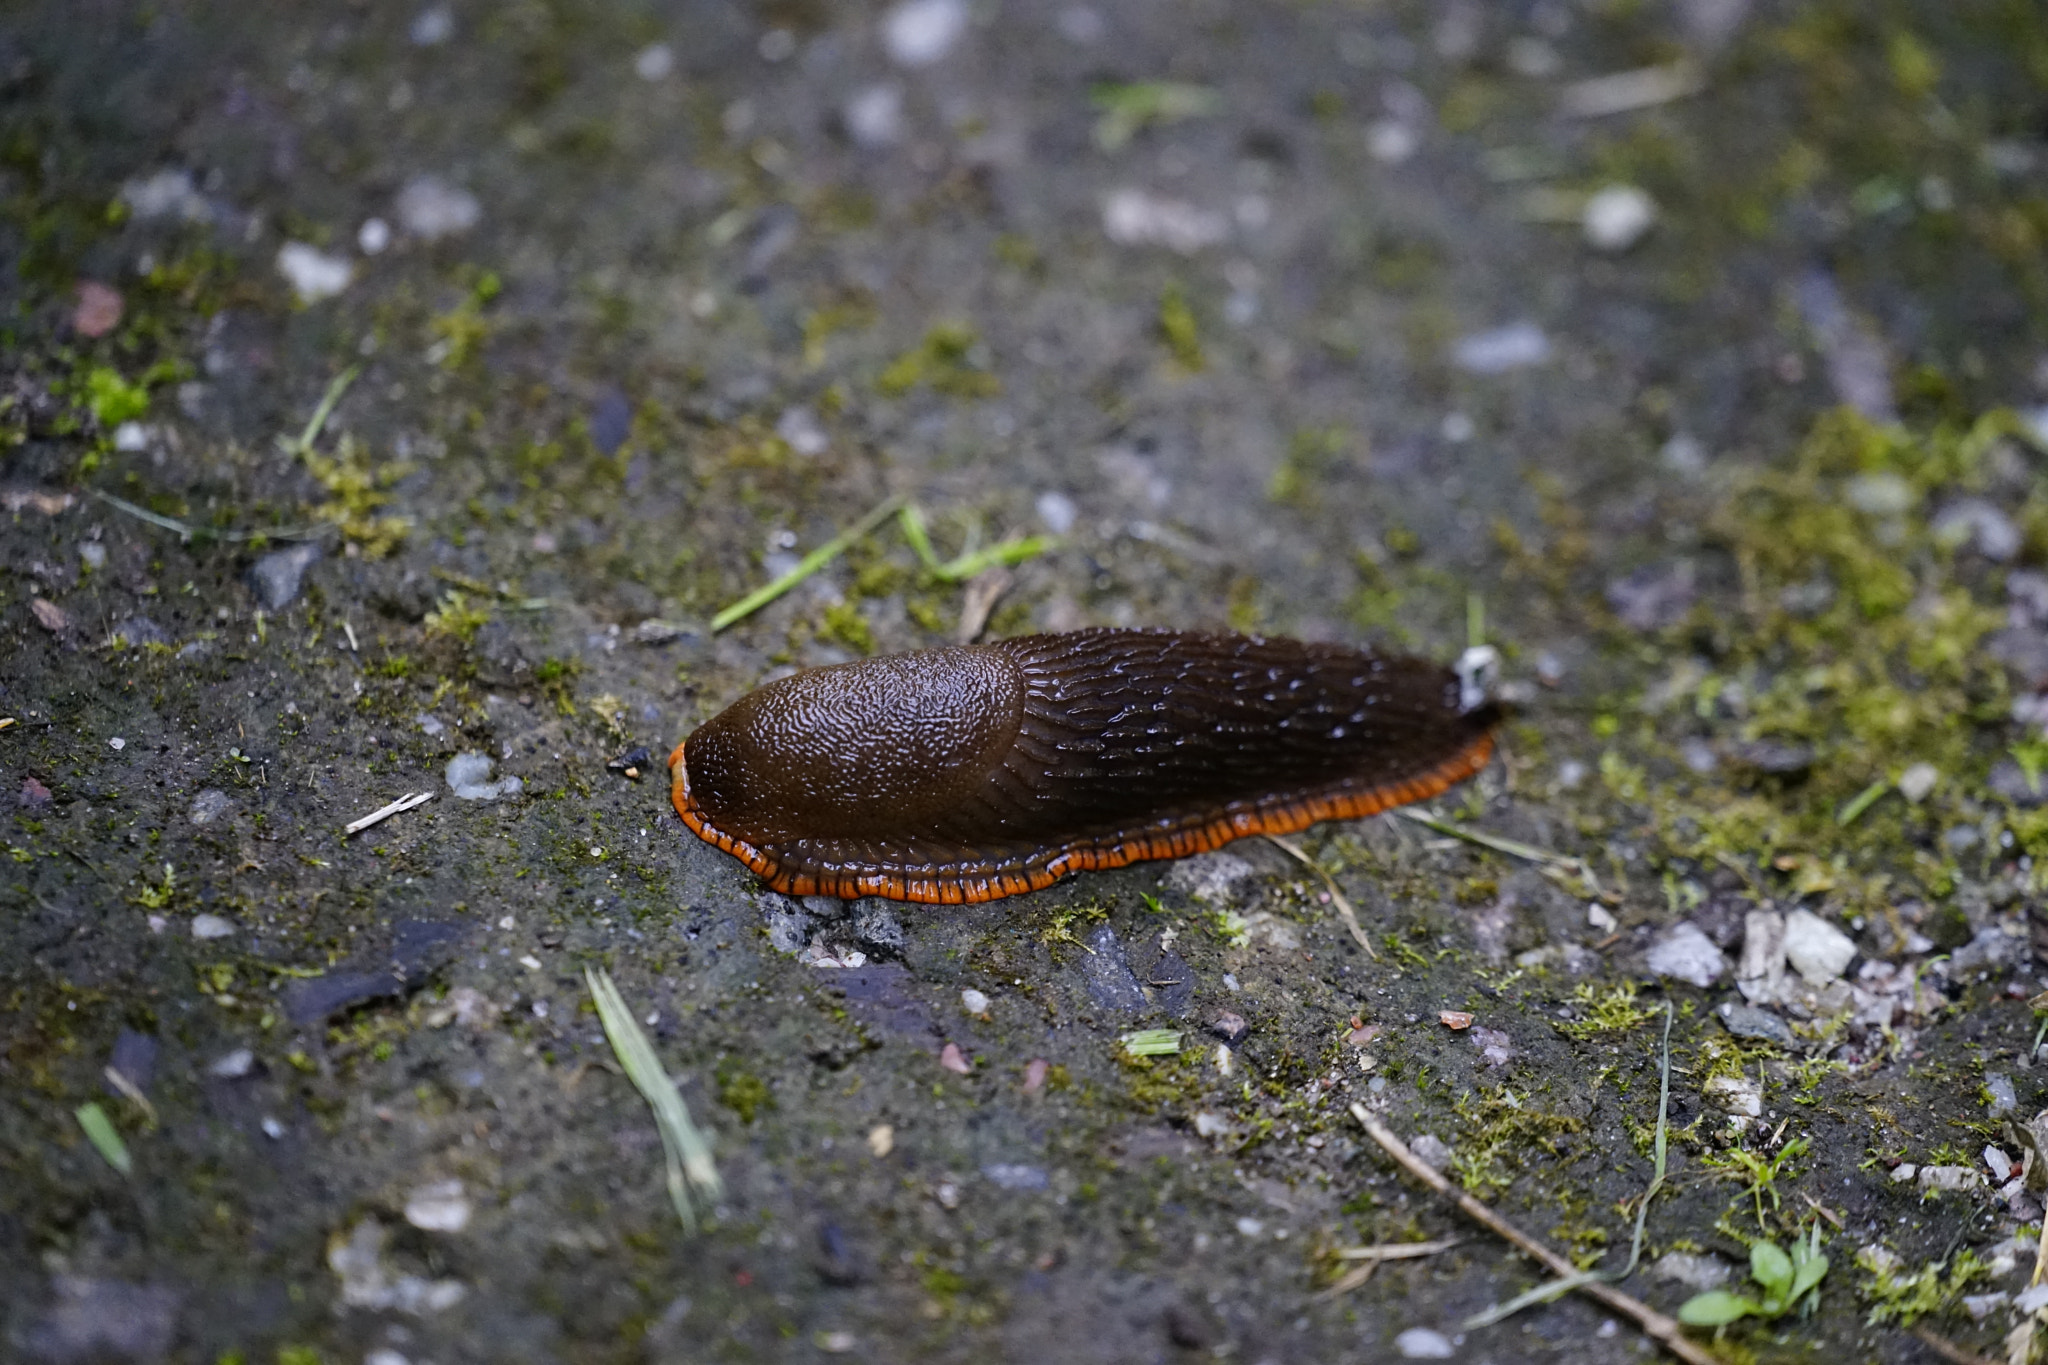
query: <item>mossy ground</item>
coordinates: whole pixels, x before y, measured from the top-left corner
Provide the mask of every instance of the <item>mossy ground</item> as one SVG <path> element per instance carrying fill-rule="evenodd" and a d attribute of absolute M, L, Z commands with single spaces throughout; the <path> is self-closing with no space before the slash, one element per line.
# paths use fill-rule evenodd
<path fill-rule="evenodd" d="M 2009 623 L 2009 575 L 2048 563 L 2039 438 L 2008 408 L 2042 397 L 2048 28 L 2029 7 L 1811 5 L 1753 15 L 1725 44 L 1634 5 L 1480 16 L 1470 55 L 1435 6 L 1103 9 L 1112 37 L 1088 47 L 1024 6 L 978 10 L 957 54 L 916 72 L 888 66 L 870 12 L 543 4 L 456 11 L 447 43 L 415 44 L 413 11 L 374 6 L 133 8 L 88 34 L 63 5 L 27 9 L 0 42 L 2 324 L 0 794 L 0 1338 L 30 1351 L 64 1276 L 171 1288 L 177 1359 L 698 1359 L 873 1358 L 1379 1360 L 1405 1327 L 1443 1327 L 1529 1286 L 1529 1271 L 1482 1237 L 1325 1299 L 1333 1247 L 1471 1231 L 1394 1176 L 1346 1113 L 1359 1100 L 1448 1145 L 1458 1179 L 1585 1264 L 1620 1265 L 1650 1168 L 1663 1018 L 1672 1011 L 1672 1181 L 1648 1215 L 1648 1257 L 1821 1229 L 1835 1263 L 1813 1316 L 1731 1330 L 1730 1358 L 1918 1359 L 1908 1319 L 1994 1351 L 1958 1296 L 2024 1283 L 1996 1265 L 2011 1223 L 1985 1193 L 1920 1196 L 1894 1164 L 1969 1164 L 2004 1135 L 1984 1107 L 1991 1072 L 2034 1114 L 2035 961 L 1940 979 L 1896 1029 L 1858 1032 L 1845 1014 L 1793 1019 L 1794 1047 L 1729 1037 L 1705 992 L 1648 975 L 1642 951 L 1682 917 L 1727 931 L 1752 906 L 1805 907 L 1905 963 L 2040 913 L 2048 817 L 1993 786 L 1994 768 L 2048 763 L 2011 714 L 2026 685 L 1988 642 Z M 659 756 L 769 670 L 950 641 L 974 594 L 887 524 L 800 588 L 715 637 L 710 615 L 892 495 L 923 508 L 938 563 L 1027 532 L 1057 532 L 983 609 L 991 632 L 1148 622 L 1379 639 L 1441 656 L 1465 644 L 1474 598 L 1525 696 L 1497 765 L 1440 813 L 1580 862 L 1539 866 L 1391 820 L 1312 831 L 1303 844 L 1360 908 L 1369 958 L 1300 865 L 1265 847 L 1223 903 L 1148 865 L 961 912 L 907 908 L 879 966 L 818 970 L 770 946 L 759 886 L 667 814 Z M 657 1137 L 589 1015 L 580 969 L 607 964 L 716 1138 L 730 1197 L 712 1232 L 685 1238 L 666 1202 Z M 1839 408 L 1830 340 L 1795 302 L 1820 266 L 1888 350 L 1896 422 Z M 1469 1336 L 1471 1360 L 1636 1360 L 1640 1343 L 1569 1300 Z M 328 1257 L 368 1217 L 390 1229 L 389 1271 L 466 1287 L 437 1314 L 347 1305 Z M 1558 118 L 1559 83 L 1690 55 L 1708 74 L 1699 96 L 1612 118 Z M 429 172 L 475 192 L 483 220 L 469 233 L 355 253 L 356 227 Z M 1651 191 L 1661 221 L 1632 254 L 1596 256 L 1543 208 L 1619 179 Z M 1186 253 L 1107 241 L 1103 200 L 1134 185 L 1212 216 L 1225 241 Z M 1478 377 L 1445 360 L 1452 339 L 1524 316 L 1543 322 L 1550 364 Z M 358 275 L 337 299 L 298 305 L 272 265 L 286 239 L 351 256 Z M 248 566 L 301 534 L 323 551 L 288 606 L 261 608 Z M 468 749 L 524 781 L 517 798 L 458 802 L 439 774 Z M 168 167 L 192 172 L 191 216 L 137 217 L 119 188 Z M 878 81 L 901 87 L 901 139 L 854 142 L 846 101 Z M 456 1178 L 476 1208 L 460 1234 L 410 1226 L 410 1192 Z M 353 972 L 393 983 L 333 1017 L 295 1015 L 299 992 Z M 1994 557 L 1941 516 L 1966 497 L 1998 507 L 2018 542 Z M 80 279 L 119 288 L 120 325 L 90 338 L 69 324 Z M 1756 1080 L 1762 1121 L 1737 1132 L 1701 1096 L 1709 1080 Z M 1373 155 L 1416 91 L 1433 110 L 1406 165 Z M 73 1117 L 97 1099 L 136 1162 L 116 1175 Z M 1182 1026 L 1182 1053 L 1132 1059 L 1123 1032 Z M 1251 1025 L 1226 1069 L 1202 1023 L 1227 1008 Z M 438 798 L 350 840 L 347 821 L 427 788 Z M 1119 952 L 1149 1003 L 1126 1010 L 1101 985 Z M 294 444 L 324 392 L 358 371 L 313 442 Z M 1634 619 L 1609 588 L 1624 578 L 1671 603 Z M 1668 1309 L 1690 1292 L 1638 1272 L 1629 1287 Z M 149 1104 L 107 1087 L 121 1045 Z M 1179 92 L 1171 118 L 1103 92 Z M 643 81 L 635 57 L 661 41 L 676 69 Z M 1897 788 L 1917 763 L 1939 775 L 1917 800 Z"/>

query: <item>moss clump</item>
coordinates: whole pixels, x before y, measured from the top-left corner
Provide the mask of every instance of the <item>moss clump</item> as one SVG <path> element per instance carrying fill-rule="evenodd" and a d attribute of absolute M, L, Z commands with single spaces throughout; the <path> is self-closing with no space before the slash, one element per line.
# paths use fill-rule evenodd
<path fill-rule="evenodd" d="M 874 652 L 875 642 L 871 628 L 857 605 L 851 602 L 842 602 L 826 608 L 821 636 L 834 640 L 863 655 Z"/>
<path fill-rule="evenodd" d="M 1161 295 L 1158 312 L 1158 326 L 1160 338 L 1178 366 L 1189 372 L 1199 372 L 1205 365 L 1197 321 L 1184 293 L 1178 284 L 1169 286 Z"/>
<path fill-rule="evenodd" d="M 975 330 L 962 324 L 942 323 L 931 328 L 918 345 L 900 354 L 877 378 L 877 389 L 886 396 L 901 397 L 921 384 L 945 396 L 965 398 L 990 398 L 1001 392 L 1000 380 L 986 369 L 987 358 Z"/>
<path fill-rule="evenodd" d="M 1524 1155 L 1539 1151 L 1553 1159 L 1564 1156 L 1561 1138 L 1584 1131 L 1583 1120 L 1534 1108 L 1503 1086 L 1488 1092 L 1467 1092 L 1459 1096 L 1453 1108 L 1465 1127 L 1453 1149 L 1452 1174 L 1465 1189 L 1483 1198 L 1503 1192 L 1513 1180 L 1512 1165 Z"/>
<path fill-rule="evenodd" d="M 752 1124 L 759 1113 L 776 1107 L 774 1097 L 766 1081 L 745 1068 L 737 1060 L 728 1058 L 717 1066 L 715 1073 L 716 1094 L 719 1102 L 739 1116 L 744 1123 Z"/>
<path fill-rule="evenodd" d="M 1659 1013 L 1638 1003 L 1638 984 L 1632 980 L 1605 988 L 1586 982 L 1575 988 L 1568 1000 L 1577 1015 L 1573 1019 L 1555 1021 L 1554 1026 L 1567 1037 L 1582 1040 L 1606 1034 L 1633 1031 L 1655 1020 Z"/>
<path fill-rule="evenodd" d="M 1856 1286 L 1860 1296 L 1872 1305 L 1867 1321 L 1873 1325 L 1894 1323 L 1907 1328 L 1921 1318 L 1942 1313 L 1954 1305 L 1971 1285 L 1990 1277 L 1990 1267 L 1969 1250 L 1960 1250 L 1949 1260 L 1928 1263 L 1909 1274 L 1897 1257 L 1881 1248 L 1866 1248 L 1858 1252 L 1854 1262 L 1867 1276 Z"/>
<path fill-rule="evenodd" d="M 308 470 L 331 496 L 311 509 L 315 519 L 337 526 L 365 557 L 375 559 L 389 554 L 404 538 L 412 525 L 409 518 L 379 511 L 392 501 L 391 486 L 413 470 L 411 465 L 402 463 L 371 464 L 367 449 L 350 434 L 343 434 L 332 457 L 308 448 L 300 452 Z"/>

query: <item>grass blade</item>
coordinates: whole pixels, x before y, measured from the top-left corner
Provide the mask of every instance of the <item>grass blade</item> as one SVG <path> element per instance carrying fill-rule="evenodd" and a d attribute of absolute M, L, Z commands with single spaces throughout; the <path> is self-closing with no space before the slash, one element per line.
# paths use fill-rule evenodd
<path fill-rule="evenodd" d="M 902 507 L 902 498 L 892 496 L 881 503 L 855 524 L 806 555 L 795 568 L 723 609 L 711 620 L 711 631 L 718 633 L 782 596 L 844 552 L 848 546 L 871 532 Z"/>
<path fill-rule="evenodd" d="M 132 1175 L 133 1164 L 131 1155 L 122 1138 L 100 1104 L 95 1101 L 79 1107 L 75 1112 L 76 1118 L 91 1144 L 109 1165 L 124 1177 Z"/>
<path fill-rule="evenodd" d="M 714 1165 L 708 1136 L 693 1123 L 682 1097 L 608 973 L 602 968 L 586 968 L 585 976 L 608 1040 L 628 1077 L 651 1107 L 663 1143 L 669 1196 L 684 1227 L 693 1232 L 698 1225 L 696 1203 L 708 1210 L 724 1195 L 723 1183 Z"/>

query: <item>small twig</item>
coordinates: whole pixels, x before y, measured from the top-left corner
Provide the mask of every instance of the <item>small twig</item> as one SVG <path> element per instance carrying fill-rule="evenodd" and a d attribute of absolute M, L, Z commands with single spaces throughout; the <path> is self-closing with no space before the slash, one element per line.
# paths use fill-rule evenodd
<path fill-rule="evenodd" d="M 1378 1260 L 1372 1260 L 1348 1270 L 1316 1296 L 1320 1301 L 1338 1297 L 1362 1286 L 1373 1277 L 1382 1262 Z"/>
<path fill-rule="evenodd" d="M 1014 576 L 1008 569 L 997 566 L 985 570 L 970 580 L 967 586 L 955 638 L 958 644 L 971 644 L 982 632 L 996 603 L 1012 584 Z"/>
<path fill-rule="evenodd" d="M 342 624 L 344 633 L 352 653 L 359 653 L 359 644 L 351 623 L 345 620 Z"/>
<path fill-rule="evenodd" d="M 1353 1103 L 1349 1110 L 1367 1131 L 1407 1172 L 1439 1194 L 1453 1200 L 1462 1212 L 1534 1259 L 1559 1278 L 1570 1279 L 1582 1274 L 1576 1265 L 1541 1242 L 1520 1231 L 1474 1197 L 1451 1186 L 1446 1178 L 1418 1157 L 1361 1104 Z M 1689 1365 L 1719 1365 L 1714 1356 L 1684 1334 L 1679 1322 L 1605 1282 L 1595 1279 L 1576 1284 L 1576 1290 L 1635 1320 L 1645 1333 Z"/>
<path fill-rule="evenodd" d="M 716 634 L 777 599 L 843 553 L 848 546 L 870 533 L 900 509 L 903 499 L 893 495 L 873 509 L 858 522 L 806 555 L 795 568 L 723 609 L 711 621 L 711 631 Z"/>
<path fill-rule="evenodd" d="M 1892 788 L 1890 779 L 1881 779 L 1871 783 L 1843 807 L 1837 817 L 1838 825 L 1844 827 L 1851 825 Z"/>
<path fill-rule="evenodd" d="M 1954 1365 L 2003 1365 L 2003 1363 L 1959 1345 L 1923 1326 L 1917 1326 L 1911 1329 L 1913 1335 L 1937 1354 Z"/>
<path fill-rule="evenodd" d="M 132 1079 L 112 1065 L 104 1067 L 104 1078 L 119 1092 L 142 1110 L 153 1128 L 159 1121 L 157 1113 L 147 1096 Z"/>
<path fill-rule="evenodd" d="M 432 790 L 408 794 L 373 812 L 345 826 L 344 836 L 349 837 L 368 829 L 395 815 L 415 808 L 433 799 L 435 794 Z"/>
<path fill-rule="evenodd" d="M 1354 908 L 1338 887 L 1333 878 L 1301 849 L 1286 839 L 1276 835 L 1267 835 L 1269 841 L 1313 871 L 1323 882 L 1349 933 L 1371 959 L 1377 960 L 1378 956 L 1358 919 Z"/>

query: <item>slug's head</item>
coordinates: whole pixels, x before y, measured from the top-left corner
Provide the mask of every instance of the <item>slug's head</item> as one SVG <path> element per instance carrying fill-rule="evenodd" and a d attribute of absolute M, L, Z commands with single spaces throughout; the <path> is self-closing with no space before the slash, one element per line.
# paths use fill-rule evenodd
<path fill-rule="evenodd" d="M 830 839 L 866 838 L 936 824 L 981 786 L 1017 736 L 1024 695 L 1022 678 L 1007 656 L 985 647 L 963 647 L 818 668 L 770 683 L 750 693 L 692 733 L 672 761 L 679 808 L 687 801 L 713 828 L 757 844 L 801 838 Z"/>

